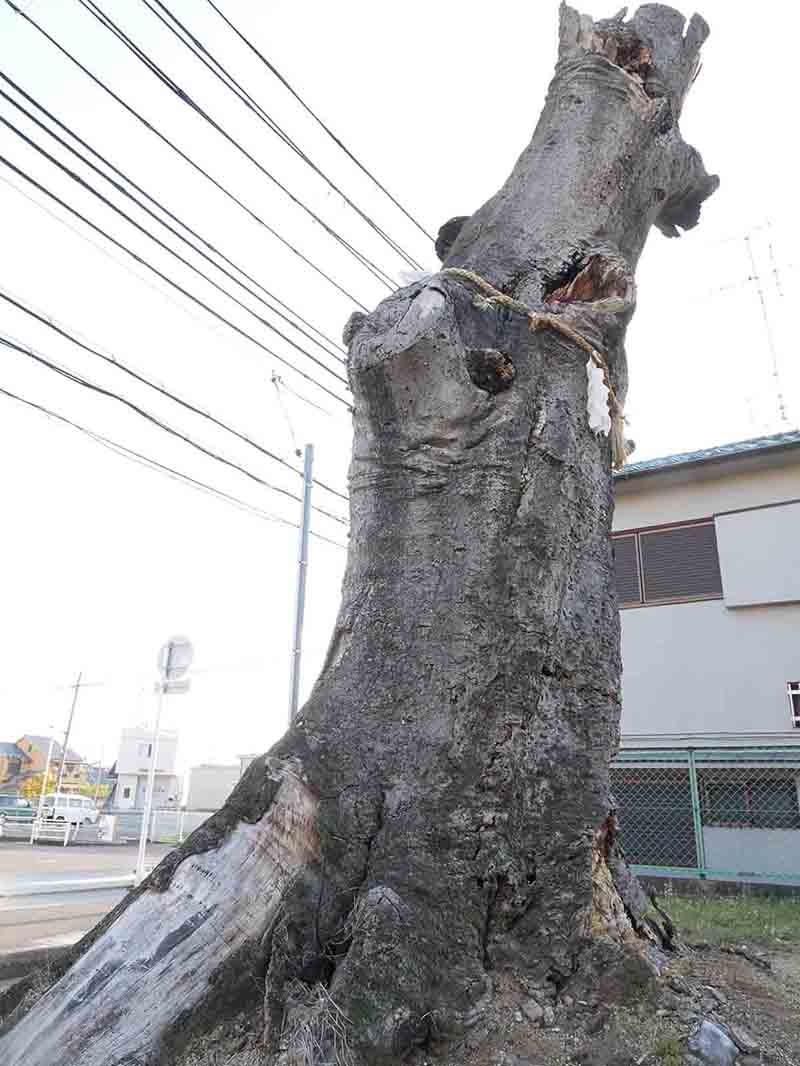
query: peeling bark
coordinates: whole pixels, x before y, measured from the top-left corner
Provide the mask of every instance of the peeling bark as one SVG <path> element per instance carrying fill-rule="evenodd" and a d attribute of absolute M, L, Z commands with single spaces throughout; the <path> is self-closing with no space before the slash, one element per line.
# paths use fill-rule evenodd
<path fill-rule="evenodd" d="M 245 996 L 242 974 L 263 993 L 264 1045 L 275 1062 L 295 1062 L 302 1040 L 320 1064 L 346 1042 L 358 1062 L 392 1062 L 426 1040 L 461 1032 L 475 1022 L 491 993 L 493 971 L 505 968 L 576 989 L 592 984 L 620 997 L 650 979 L 670 938 L 662 915 L 647 903 L 619 852 L 609 788 L 609 763 L 618 743 L 620 704 L 619 626 L 610 538 L 613 505 L 609 442 L 588 426 L 586 353 L 561 331 L 531 330 L 526 310 L 556 314 L 605 355 L 614 392 L 623 400 L 628 380 L 623 337 L 635 305 L 634 269 L 652 224 L 669 233 L 695 224 L 700 203 L 717 185 L 676 125 L 708 27 L 651 3 L 629 20 L 594 21 L 562 5 L 558 64 L 537 130 L 503 189 L 472 216 L 444 226 L 437 247 L 447 266 L 468 269 L 519 303 L 499 304 L 448 272 L 398 290 L 368 315 L 352 316 L 346 330 L 354 405 L 354 444 L 350 475 L 351 543 L 339 615 L 322 674 L 292 729 L 268 756 L 253 764 L 224 809 L 161 864 L 146 884 L 79 947 L 77 962 L 36 1005 L 22 1004 L 0 1044 L 4 1066 L 179 1063 L 182 1040 Z"/>

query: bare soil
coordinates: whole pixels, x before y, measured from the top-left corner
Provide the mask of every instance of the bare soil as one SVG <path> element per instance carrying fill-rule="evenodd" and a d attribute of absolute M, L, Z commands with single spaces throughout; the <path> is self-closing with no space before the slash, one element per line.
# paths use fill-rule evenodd
<path fill-rule="evenodd" d="M 763 953 L 770 966 L 768 971 L 744 958 L 713 947 L 700 950 L 688 949 L 670 962 L 659 980 L 654 998 L 619 1006 L 580 1000 L 569 1006 L 554 1000 L 554 1024 L 544 1028 L 531 1024 L 522 1009 L 531 999 L 523 984 L 502 979 L 497 982 L 493 1007 L 479 1026 L 458 1043 L 416 1055 L 414 1066 L 556 1066 L 582 1062 L 590 1066 L 681 1066 L 688 1036 L 701 1018 L 745 1029 L 757 1047 L 748 1055 L 742 1050 L 738 1061 L 746 1066 L 760 1062 L 800 1066 L 800 947 Z M 674 990 L 683 985 L 687 991 Z"/>

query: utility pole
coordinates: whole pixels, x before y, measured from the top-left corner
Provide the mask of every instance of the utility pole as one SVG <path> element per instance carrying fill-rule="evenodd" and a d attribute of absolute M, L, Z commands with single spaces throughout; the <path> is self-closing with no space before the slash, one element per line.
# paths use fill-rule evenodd
<path fill-rule="evenodd" d="M 302 633 L 304 617 L 306 581 L 308 565 L 308 552 L 312 483 L 313 459 L 313 444 L 306 444 L 304 450 L 303 491 L 299 545 L 297 584 L 293 641 L 290 674 L 290 699 L 289 718 L 290 724 L 294 722 L 298 710 L 302 640 Z"/>
<path fill-rule="evenodd" d="M 47 758 L 41 786 L 36 816 L 31 827 L 31 835 L 29 843 L 33 845 L 37 829 L 41 827 L 41 822 L 45 796 L 47 788 L 53 749 L 55 741 L 52 735 L 52 724 L 51 726 Z"/>
<path fill-rule="evenodd" d="M 79 672 L 76 682 L 73 687 L 74 691 L 67 726 L 64 737 L 64 741 L 59 771 L 57 782 L 56 793 L 60 793 L 64 772 L 69 739 L 70 736 L 79 690 L 81 686 L 82 672 Z"/>

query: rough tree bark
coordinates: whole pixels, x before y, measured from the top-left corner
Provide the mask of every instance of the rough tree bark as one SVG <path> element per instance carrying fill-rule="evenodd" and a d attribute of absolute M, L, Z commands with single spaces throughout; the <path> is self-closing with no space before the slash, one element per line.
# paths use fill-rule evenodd
<path fill-rule="evenodd" d="M 0 1053 L 4 1066 L 178 1063 L 187 1036 L 246 1001 L 263 1010 L 265 1061 L 294 1062 L 345 1054 L 343 1035 L 359 1062 L 395 1061 L 414 1046 L 472 1025 L 491 993 L 492 973 L 506 967 L 560 987 L 645 981 L 660 934 L 617 848 L 609 789 L 609 762 L 617 746 L 620 709 L 619 626 L 609 536 L 613 505 L 609 441 L 588 428 L 586 353 L 556 329 L 531 330 L 527 316 L 470 278 L 445 271 L 393 293 L 372 313 L 347 324 L 355 433 L 350 478 L 351 544 L 339 616 L 323 671 L 298 720 L 279 744 L 253 764 L 225 807 L 166 858 L 143 886 L 82 941 L 58 984 L 37 1000 L 29 991 L 7 1022 Z M 623 339 L 635 302 L 634 270 L 652 223 L 669 237 L 697 223 L 701 203 L 718 185 L 679 133 L 678 120 L 708 26 L 662 5 L 647 4 L 626 22 L 624 13 L 599 23 L 562 5 L 558 64 L 537 129 L 502 190 L 472 216 L 443 226 L 438 246 L 448 268 L 464 268 L 535 311 L 555 314 L 605 354 L 616 396 L 624 398 L 627 376 Z M 667 401 L 679 409 L 678 387 L 669 395 L 669 367 L 661 367 Z"/>

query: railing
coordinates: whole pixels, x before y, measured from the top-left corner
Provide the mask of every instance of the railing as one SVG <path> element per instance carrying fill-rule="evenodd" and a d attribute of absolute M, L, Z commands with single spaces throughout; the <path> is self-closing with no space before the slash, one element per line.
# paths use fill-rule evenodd
<path fill-rule="evenodd" d="M 611 780 L 623 848 L 636 873 L 800 885 L 800 747 L 753 747 L 749 748 L 623 749 L 612 764 Z"/>

